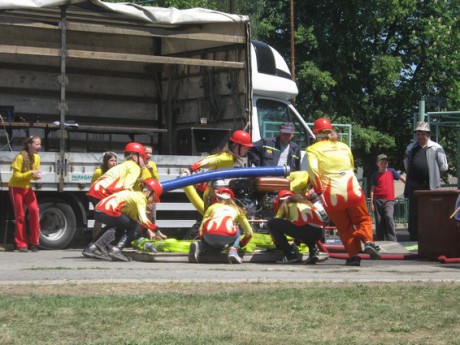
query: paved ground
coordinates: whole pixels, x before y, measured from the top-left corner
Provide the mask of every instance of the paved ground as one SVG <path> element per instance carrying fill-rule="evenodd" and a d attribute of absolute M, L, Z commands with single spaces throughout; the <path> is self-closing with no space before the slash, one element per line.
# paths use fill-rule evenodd
<path fill-rule="evenodd" d="M 272 263 L 247 263 L 240 265 L 218 264 L 213 263 L 199 264 L 189 264 L 185 255 L 172 255 L 154 262 L 133 261 L 129 262 L 111 262 L 84 258 L 81 254 L 81 249 L 69 249 L 67 250 L 42 251 L 38 253 L 0 252 L 0 284 L 20 284 L 37 283 L 42 284 L 124 282 L 206 282 L 243 281 L 260 282 L 269 281 L 273 282 L 280 281 L 304 282 L 311 281 L 352 281 L 356 282 L 385 281 L 451 281 L 460 282 L 460 264 L 442 264 L 437 262 L 424 260 L 386 260 L 376 261 L 364 260 L 361 267 L 350 267 L 344 266 L 344 260 L 331 259 L 313 266 L 308 266 L 304 264 L 284 265 Z"/>

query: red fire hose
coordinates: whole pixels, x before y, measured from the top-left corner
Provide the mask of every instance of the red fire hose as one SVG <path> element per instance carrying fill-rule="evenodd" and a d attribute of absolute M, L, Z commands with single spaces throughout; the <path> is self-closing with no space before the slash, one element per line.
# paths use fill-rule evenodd
<path fill-rule="evenodd" d="M 443 255 L 441 256 L 439 256 L 438 260 L 442 263 L 460 263 L 460 258 L 448 258 Z"/>
<path fill-rule="evenodd" d="M 344 253 L 345 250 L 343 245 L 327 245 L 318 240 L 317 244 L 320 250 L 326 253 L 328 253 L 330 258 L 343 259 L 348 259 L 349 255 L 346 253 Z M 411 260 L 423 258 L 418 254 L 381 254 L 381 260 Z M 357 254 L 362 259 L 370 259 L 369 254 Z M 445 259 L 448 260 L 450 259 Z"/>

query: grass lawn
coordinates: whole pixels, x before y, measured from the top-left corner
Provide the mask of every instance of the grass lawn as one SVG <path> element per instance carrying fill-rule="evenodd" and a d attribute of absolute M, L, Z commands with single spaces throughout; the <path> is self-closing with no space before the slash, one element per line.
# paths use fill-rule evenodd
<path fill-rule="evenodd" d="M 460 285 L 456 283 L 296 283 L 261 283 L 202 283 L 124 284 L 0 285 L 0 344 L 252 344 L 328 344 L 428 344 L 460 344 Z"/>

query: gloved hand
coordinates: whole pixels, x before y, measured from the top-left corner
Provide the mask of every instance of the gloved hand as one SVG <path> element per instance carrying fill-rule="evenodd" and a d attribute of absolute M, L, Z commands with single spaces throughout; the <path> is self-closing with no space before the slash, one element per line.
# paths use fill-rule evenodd
<path fill-rule="evenodd" d="M 311 200 L 316 210 L 324 223 L 329 223 L 330 221 L 329 217 L 327 213 L 324 208 L 324 199 L 322 195 L 323 194 L 318 195 L 316 194 L 312 194 L 311 196 Z"/>
<path fill-rule="evenodd" d="M 150 229 L 147 230 L 147 235 L 149 239 L 150 240 L 159 241 L 163 240 L 167 238 L 167 236 L 162 233 L 161 232 L 157 227 L 155 231 L 153 231 Z"/>

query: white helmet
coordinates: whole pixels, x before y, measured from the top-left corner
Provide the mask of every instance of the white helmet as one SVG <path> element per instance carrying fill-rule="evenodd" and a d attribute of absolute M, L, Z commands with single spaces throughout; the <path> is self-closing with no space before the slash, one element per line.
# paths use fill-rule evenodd
<path fill-rule="evenodd" d="M 227 187 L 228 185 L 225 180 L 216 180 L 211 183 L 211 188 L 212 186 L 213 190 L 218 190 L 218 189 L 223 187 Z"/>

